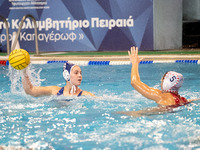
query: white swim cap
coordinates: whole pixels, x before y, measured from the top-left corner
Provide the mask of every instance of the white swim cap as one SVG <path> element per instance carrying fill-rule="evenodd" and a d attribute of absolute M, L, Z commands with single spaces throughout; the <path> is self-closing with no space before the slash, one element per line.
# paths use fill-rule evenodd
<path fill-rule="evenodd" d="M 172 71 L 170 71 L 166 73 L 163 79 L 163 82 L 162 89 L 167 92 L 177 92 L 182 85 L 182 84 L 184 80 L 183 75 L 179 73 Z"/>

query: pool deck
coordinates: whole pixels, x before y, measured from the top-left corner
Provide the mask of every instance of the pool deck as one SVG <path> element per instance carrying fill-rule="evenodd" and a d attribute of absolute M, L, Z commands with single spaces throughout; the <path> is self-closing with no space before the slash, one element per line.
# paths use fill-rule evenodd
<path fill-rule="evenodd" d="M 66 52 L 58 52 L 54 53 L 42 53 L 39 55 L 30 54 L 31 61 L 129 61 L 129 57 L 128 54 L 124 53 L 121 55 L 104 55 L 105 53 L 100 54 L 96 55 L 88 54 L 90 55 L 82 55 L 82 53 L 77 53 L 77 55 L 65 55 Z M 178 51 L 178 54 L 159 54 L 155 52 L 156 53 L 148 54 L 143 54 L 138 56 L 141 57 L 142 57 L 144 61 L 165 61 L 184 60 L 199 60 L 200 62 L 200 53 L 194 54 L 190 53 L 193 51 L 189 51 L 189 53 L 188 54 L 184 54 Z M 8 60 L 8 56 L 0 56 L 0 60 Z M 200 51 L 200 49 L 197 50 Z"/>
<path fill-rule="evenodd" d="M 46 56 L 40 55 L 42 56 L 37 56 L 31 55 L 30 57 L 31 61 L 129 61 L 129 57 L 124 55 L 125 56 L 108 55 L 110 56 L 105 55 L 91 56 L 80 56 L 82 55 L 74 56 Z M 141 57 L 146 61 L 155 61 L 179 60 L 200 60 L 200 56 L 199 54 L 191 55 L 175 55 L 172 54 L 168 55 L 142 55 L 138 56 Z M 8 56 L 0 56 L 0 60 L 8 60 Z"/>

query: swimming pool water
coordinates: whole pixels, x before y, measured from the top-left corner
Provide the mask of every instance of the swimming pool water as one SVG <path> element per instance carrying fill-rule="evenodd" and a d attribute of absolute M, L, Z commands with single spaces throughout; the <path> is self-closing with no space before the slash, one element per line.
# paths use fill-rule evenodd
<path fill-rule="evenodd" d="M 83 76 L 83 80 L 80 88 L 95 94 L 98 98 L 88 97 L 84 97 L 74 98 L 70 103 L 61 101 L 55 96 L 35 98 L 25 94 L 21 85 L 20 72 L 15 70 L 9 74 L 9 67 L 0 67 L 0 126 L 0 145 L 9 146 L 20 146 L 25 148 L 46 149 L 106 149 L 104 150 L 113 149 L 195 149 L 200 148 L 200 115 L 199 102 L 176 108 L 173 112 L 164 114 L 134 118 L 127 116 L 116 114 L 115 111 L 127 111 L 144 109 L 148 107 L 155 107 L 156 103 L 145 98 L 135 91 L 130 84 L 130 77 L 131 65 L 118 66 L 81 66 Z M 140 64 L 140 72 L 141 80 L 148 85 L 156 88 L 160 88 L 160 79 L 165 72 L 171 70 L 182 73 L 184 77 L 184 83 L 180 90 L 180 94 L 188 99 L 200 97 L 199 91 L 200 87 L 199 65 L 195 64 Z M 63 64 L 59 63 L 53 64 L 31 65 L 28 71 L 33 73 L 31 78 L 34 84 L 43 86 L 52 85 L 64 86 L 65 82 L 62 76 L 62 68 Z"/>

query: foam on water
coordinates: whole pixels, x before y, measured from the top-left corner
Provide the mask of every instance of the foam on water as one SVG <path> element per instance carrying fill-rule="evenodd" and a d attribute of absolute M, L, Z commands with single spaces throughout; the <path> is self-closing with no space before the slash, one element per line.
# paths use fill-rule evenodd
<path fill-rule="evenodd" d="M 81 88 L 92 92 L 98 97 L 62 97 L 53 96 L 36 98 L 25 94 L 21 82 L 21 74 L 15 70 L 10 72 L 9 68 L 2 68 L 0 76 L 1 80 L 4 84 L 0 89 L 0 145 L 40 149 L 194 149 L 200 147 L 200 117 L 199 101 L 177 108 L 172 112 L 159 115 L 145 116 L 137 118 L 132 118 L 128 116 L 116 114 L 117 111 L 124 111 L 139 110 L 156 106 L 155 102 L 145 98 L 133 89 L 130 84 L 130 66 L 107 66 L 109 68 L 92 66 L 92 68 L 86 67 L 82 68 L 84 79 Z M 64 81 L 61 75 L 62 69 L 62 65 L 58 67 L 54 65 L 48 66 L 49 65 L 41 66 L 33 65 L 28 69 L 28 73 L 34 85 L 42 86 L 51 85 L 55 83 L 60 86 L 64 86 Z M 185 74 L 185 71 L 181 65 L 182 71 L 185 75 L 185 81 L 180 91 L 181 95 L 187 98 L 200 98 L 198 87 L 199 83 L 198 70 L 196 66 L 186 65 L 185 69 L 189 68 L 193 70 L 192 74 Z M 141 77 L 145 83 L 156 88 L 160 88 L 160 78 L 162 77 L 161 70 L 168 70 L 172 65 L 151 65 L 152 70 L 156 75 L 150 75 L 145 72 L 146 66 L 141 66 L 143 70 Z M 64 98 L 73 100 L 69 102 L 62 101 Z M 104 71 L 110 71 L 110 74 Z M 95 75 L 92 71 L 96 71 Z"/>

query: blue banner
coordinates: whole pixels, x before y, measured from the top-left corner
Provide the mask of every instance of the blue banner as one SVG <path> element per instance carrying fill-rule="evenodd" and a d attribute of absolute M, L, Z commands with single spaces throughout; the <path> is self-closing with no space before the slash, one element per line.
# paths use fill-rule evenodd
<path fill-rule="evenodd" d="M 0 5 L 0 15 L 6 18 L 9 25 L 9 40 L 12 41 L 13 33 L 18 31 L 22 17 L 28 14 L 32 15 L 36 20 L 38 31 L 39 52 L 66 51 L 120 51 L 127 50 L 132 46 L 138 46 L 140 50 L 153 50 L 153 0 L 78 0 L 5 0 L 1 0 Z M 20 44 L 20 47 L 29 51 L 35 51 L 34 25 L 31 18 L 27 18 L 24 23 L 18 39 Z M 1 19 L 0 21 L 0 44 L 2 44 L 2 50 L 6 52 L 6 30 L 5 25 Z"/>

